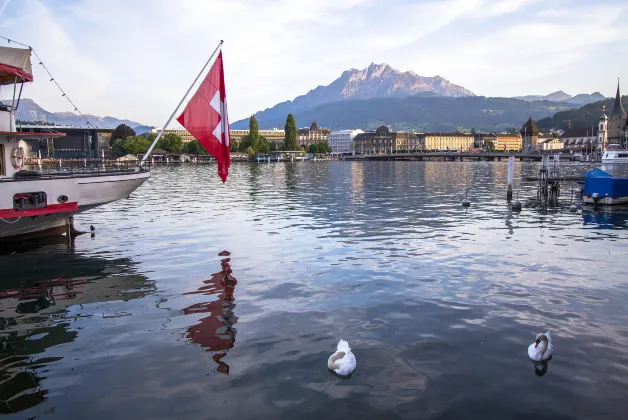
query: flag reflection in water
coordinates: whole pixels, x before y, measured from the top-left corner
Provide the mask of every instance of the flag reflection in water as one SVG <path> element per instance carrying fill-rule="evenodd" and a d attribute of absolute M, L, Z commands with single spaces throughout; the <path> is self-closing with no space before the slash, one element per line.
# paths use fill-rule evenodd
<path fill-rule="evenodd" d="M 186 293 L 186 295 L 195 294 L 218 296 L 210 302 L 194 304 L 183 310 L 186 315 L 202 313 L 209 313 L 207 317 L 200 319 L 198 324 L 188 328 L 186 337 L 193 342 L 213 353 L 212 358 L 217 364 L 217 372 L 229 375 L 229 366 L 221 360 L 234 345 L 237 331 L 234 326 L 237 322 L 237 318 L 234 314 L 234 292 L 237 281 L 231 274 L 230 259 L 226 258 L 221 261 L 222 268 L 220 272 L 212 274 L 210 279 L 203 282 L 204 286 L 194 292 Z"/>

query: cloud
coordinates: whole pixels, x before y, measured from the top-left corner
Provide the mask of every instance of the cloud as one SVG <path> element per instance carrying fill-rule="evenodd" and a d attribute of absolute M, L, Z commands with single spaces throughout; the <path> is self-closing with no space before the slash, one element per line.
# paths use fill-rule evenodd
<path fill-rule="evenodd" d="M 27 0 L 6 5 L 0 27 L 3 34 L 34 46 L 54 75 L 84 112 L 129 118 L 144 123 L 161 126 L 220 39 L 225 39 L 224 52 L 230 115 L 234 120 L 304 93 L 318 85 L 330 83 L 348 68 L 362 68 L 373 62 L 387 62 L 394 67 L 428 76 L 439 74 L 480 94 L 505 95 L 536 93 L 561 89 L 575 93 L 591 88 L 605 90 L 607 71 L 598 57 L 602 50 L 617 69 L 628 69 L 625 47 L 617 45 L 625 38 L 616 25 L 628 17 L 624 4 L 614 0 L 573 2 L 564 0 L 445 0 L 384 2 L 376 0 L 184 0 L 176 2 L 165 0 L 74 0 L 70 2 L 59 0 Z M 50 110 L 70 110 L 36 67 L 36 81 L 25 93 Z M 569 15 L 558 17 L 557 12 L 569 8 Z M 599 67 L 581 65 L 597 60 Z M 612 49 L 619 51 L 616 60 Z"/>

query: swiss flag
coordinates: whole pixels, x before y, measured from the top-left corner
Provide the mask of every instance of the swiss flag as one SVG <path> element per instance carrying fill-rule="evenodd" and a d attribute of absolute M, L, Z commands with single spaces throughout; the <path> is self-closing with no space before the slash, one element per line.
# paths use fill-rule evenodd
<path fill-rule="evenodd" d="M 177 120 L 180 124 L 188 130 L 218 162 L 218 173 L 224 183 L 227 179 L 230 162 L 230 150 L 229 127 L 222 55 L 221 51 L 206 77 Z"/>

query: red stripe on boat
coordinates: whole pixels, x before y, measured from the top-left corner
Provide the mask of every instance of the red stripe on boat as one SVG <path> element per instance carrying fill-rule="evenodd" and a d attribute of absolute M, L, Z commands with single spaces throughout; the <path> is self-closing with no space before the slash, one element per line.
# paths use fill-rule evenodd
<path fill-rule="evenodd" d="M 75 212 L 79 210 L 78 202 L 70 202 L 72 203 L 54 204 L 49 205 L 45 208 L 41 208 L 25 210 L 4 209 L 0 209 L 0 218 L 8 219 L 11 218 L 35 216 L 45 215 L 58 213 L 71 212 Z"/>

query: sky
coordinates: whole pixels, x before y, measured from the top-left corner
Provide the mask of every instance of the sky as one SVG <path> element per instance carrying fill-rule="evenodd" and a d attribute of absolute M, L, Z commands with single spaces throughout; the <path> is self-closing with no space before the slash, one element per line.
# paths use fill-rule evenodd
<path fill-rule="evenodd" d="M 623 80 L 623 91 L 628 93 L 628 2 L 621 0 L 285 0 L 0 0 L 0 34 L 33 47 L 56 79 L 83 113 L 129 119 L 148 125 L 162 126 L 220 40 L 225 40 L 223 50 L 230 121 L 234 121 L 332 82 L 345 70 L 384 62 L 402 71 L 412 70 L 423 76 L 441 76 L 480 95 L 506 97 L 530 94 L 548 94 L 559 89 L 571 94 L 599 92 L 614 97 L 618 77 Z M 34 82 L 24 88 L 24 97 L 31 98 L 48 111 L 73 111 L 34 59 Z M 0 96 L 8 96 L 5 88 Z"/>

